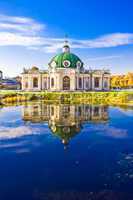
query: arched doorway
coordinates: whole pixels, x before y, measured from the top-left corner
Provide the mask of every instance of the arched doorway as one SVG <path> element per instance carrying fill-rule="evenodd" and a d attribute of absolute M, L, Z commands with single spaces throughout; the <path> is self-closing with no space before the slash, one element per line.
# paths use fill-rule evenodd
<path fill-rule="evenodd" d="M 63 79 L 63 90 L 70 90 L 70 78 L 67 76 L 66 75 Z"/>
<path fill-rule="evenodd" d="M 34 77 L 33 80 L 33 86 L 34 88 L 38 88 L 38 78 Z"/>

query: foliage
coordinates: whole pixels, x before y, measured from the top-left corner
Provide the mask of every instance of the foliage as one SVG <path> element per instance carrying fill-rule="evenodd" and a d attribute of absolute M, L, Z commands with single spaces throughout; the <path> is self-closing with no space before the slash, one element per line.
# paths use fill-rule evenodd
<path fill-rule="evenodd" d="M 46 102 L 54 103 L 56 102 L 75 103 L 95 103 L 114 104 L 123 104 L 132 103 L 133 101 L 133 92 L 125 91 L 119 91 L 99 92 L 55 92 L 33 92 L 13 91 L 2 91 L 1 89 L 0 94 L 0 102 L 3 104 L 18 102 L 32 101 L 35 100 L 43 100 Z"/>
<path fill-rule="evenodd" d="M 133 73 L 130 72 L 125 75 L 113 75 L 111 78 L 111 88 L 122 88 L 120 89 L 127 88 L 133 88 Z"/>

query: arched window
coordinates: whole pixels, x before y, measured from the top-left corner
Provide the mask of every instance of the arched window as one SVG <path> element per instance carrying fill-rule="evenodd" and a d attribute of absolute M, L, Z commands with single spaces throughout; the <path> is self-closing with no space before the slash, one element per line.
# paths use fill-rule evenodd
<path fill-rule="evenodd" d="M 33 87 L 36 88 L 38 87 L 38 78 L 34 77 L 33 80 Z"/>
<path fill-rule="evenodd" d="M 82 78 L 80 76 L 79 81 L 79 88 L 82 88 Z"/>
<path fill-rule="evenodd" d="M 44 89 L 47 89 L 47 78 L 44 78 Z"/>
<path fill-rule="evenodd" d="M 82 112 L 81 106 L 79 106 L 78 109 L 78 116 L 81 116 Z"/>
<path fill-rule="evenodd" d="M 47 89 L 47 82 L 45 80 L 44 85 L 44 89 Z"/>
<path fill-rule="evenodd" d="M 51 87 L 54 87 L 54 78 L 52 78 L 51 81 Z"/>
<path fill-rule="evenodd" d="M 94 111 L 93 116 L 99 116 L 99 108 L 101 107 L 94 107 Z"/>
<path fill-rule="evenodd" d="M 104 79 L 104 88 L 108 88 L 108 79 L 106 79 L 108 78 Z"/>
<path fill-rule="evenodd" d="M 25 88 L 28 88 L 28 82 L 26 80 L 25 84 Z"/>
<path fill-rule="evenodd" d="M 63 79 L 63 90 L 70 90 L 70 78 L 67 76 L 66 75 Z"/>
<path fill-rule="evenodd" d="M 99 77 L 96 77 L 94 80 L 94 82 L 95 88 L 99 88 Z"/>
<path fill-rule="evenodd" d="M 52 105 L 51 110 L 51 114 L 53 117 L 54 113 L 54 107 Z"/>
<path fill-rule="evenodd" d="M 87 77 L 86 80 L 86 89 L 89 89 L 89 77 Z"/>

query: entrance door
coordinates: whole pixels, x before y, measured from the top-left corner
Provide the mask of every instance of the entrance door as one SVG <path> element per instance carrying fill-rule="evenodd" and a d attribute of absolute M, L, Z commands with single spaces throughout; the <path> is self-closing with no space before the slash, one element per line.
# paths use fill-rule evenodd
<path fill-rule="evenodd" d="M 70 90 L 70 78 L 67 76 L 66 75 L 63 79 L 63 90 Z"/>

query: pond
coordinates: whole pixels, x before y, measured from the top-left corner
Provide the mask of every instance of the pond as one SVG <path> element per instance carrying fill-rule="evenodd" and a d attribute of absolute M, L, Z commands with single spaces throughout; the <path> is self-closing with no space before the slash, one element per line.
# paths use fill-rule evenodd
<path fill-rule="evenodd" d="M 125 108 L 100 105 L 47 105 L 42 102 L 33 102 L 23 105 L 0 108 L 0 200 L 53 200 L 72 200 L 76 200 L 81 199 L 86 200 L 132 200 L 133 198 L 133 111 L 133 107 Z"/>

